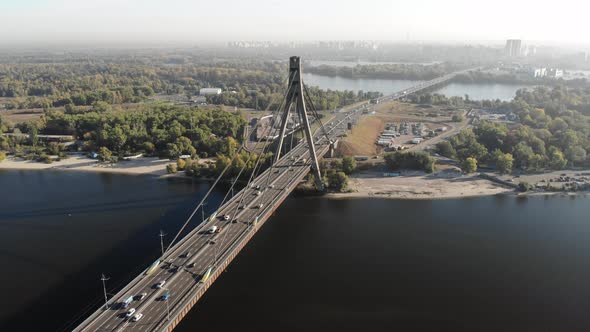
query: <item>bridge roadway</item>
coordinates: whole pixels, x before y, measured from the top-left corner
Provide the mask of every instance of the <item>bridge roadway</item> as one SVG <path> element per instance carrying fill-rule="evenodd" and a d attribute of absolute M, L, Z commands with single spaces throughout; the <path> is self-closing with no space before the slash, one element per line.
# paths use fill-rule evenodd
<path fill-rule="evenodd" d="M 306 175 L 310 168 L 310 156 L 304 141 L 286 154 L 273 166 L 253 180 L 251 186 L 244 188 L 218 209 L 216 216 L 198 226 L 170 249 L 165 255 L 156 271 L 150 275 L 140 274 L 113 297 L 108 310 L 103 307 L 95 312 L 74 330 L 75 332 L 92 331 L 171 331 L 198 300 L 266 220 Z M 330 137 L 334 138 L 346 129 L 346 123 L 360 115 L 362 109 L 368 107 L 368 102 L 349 112 L 339 112 L 331 122 L 328 130 Z M 394 100 L 444 82 L 449 80 L 456 74 L 451 74 L 378 99 L 382 101 Z M 317 129 L 314 135 L 318 156 L 322 156 L 329 150 L 329 142 Z M 146 297 L 140 301 L 134 300 L 127 309 L 120 308 L 119 303 L 130 296 L 136 296 L 142 293 L 147 293 Z M 125 318 L 125 314 L 129 308 L 136 308 L 136 313 L 142 313 L 143 317 L 137 323 Z M 213 226 L 221 227 L 222 231 L 216 234 L 209 234 L 206 230 Z M 212 266 L 210 277 L 202 283 L 203 275 Z M 158 289 L 154 285 L 161 281 L 166 281 L 164 288 Z M 166 302 L 161 299 L 165 292 L 170 292 L 171 296 Z M 222 219 L 225 214 L 231 216 L 229 221 Z"/>
<path fill-rule="evenodd" d="M 266 170 L 253 181 L 251 186 L 240 191 L 217 211 L 217 217 L 205 222 L 187 235 L 166 254 L 160 267 L 151 275 L 147 276 L 143 273 L 115 295 L 109 309 L 100 309 L 73 331 L 169 331 L 174 327 L 251 237 L 305 176 L 310 170 L 310 157 L 305 143 L 301 143 L 281 158 L 273 167 Z M 345 129 L 347 120 L 360 114 L 360 109 L 344 113 L 339 113 L 331 123 L 335 124 L 328 131 L 333 138 Z M 316 130 L 315 139 L 318 156 L 324 155 L 329 148 L 329 141 Z M 136 296 L 142 293 L 148 294 L 142 301 L 134 300 L 127 309 L 119 308 L 119 303 L 130 296 Z M 135 308 L 137 314 L 142 312 L 143 316 L 137 323 L 123 317 L 129 308 Z M 168 301 L 171 321 L 167 317 L 167 304 L 160 299 L 167 290 L 171 295 Z M 221 227 L 222 231 L 217 234 L 209 234 L 205 231 L 213 226 Z M 203 283 L 201 279 L 210 266 L 214 266 L 209 279 Z M 155 284 L 163 280 L 167 281 L 162 289 L 156 289 Z M 229 221 L 224 220 L 222 216 L 227 214 L 231 217 Z M 261 195 L 257 195 L 256 186 L 260 186 Z M 195 267 L 187 268 L 192 262 Z M 258 208 L 258 204 L 263 204 L 262 208 Z M 258 218 L 258 223 L 252 222 Z M 187 252 L 191 253 L 185 258 Z"/>

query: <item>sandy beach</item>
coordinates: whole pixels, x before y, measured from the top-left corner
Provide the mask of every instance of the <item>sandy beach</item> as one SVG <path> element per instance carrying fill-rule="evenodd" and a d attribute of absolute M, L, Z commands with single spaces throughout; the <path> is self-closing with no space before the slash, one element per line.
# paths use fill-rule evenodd
<path fill-rule="evenodd" d="M 501 186 L 473 175 L 464 175 L 454 171 L 442 171 L 431 174 L 426 174 L 422 172 L 402 172 L 400 177 L 385 177 L 382 172 L 371 170 L 353 174 L 349 179 L 349 187 L 352 191 L 348 193 L 332 193 L 327 196 L 333 198 L 365 198 L 370 197 L 404 199 L 431 199 L 454 198 L 482 196 L 511 193 L 515 190 Z"/>
<path fill-rule="evenodd" d="M 65 159 L 48 164 L 40 162 L 16 159 L 11 156 L 0 163 L 0 169 L 38 170 L 44 169 L 57 170 L 103 172 L 125 174 L 162 176 L 167 175 L 166 170 L 166 165 L 172 163 L 170 160 L 146 157 L 130 160 L 124 160 L 114 164 L 106 164 L 89 158 L 85 156 L 75 155 Z"/>

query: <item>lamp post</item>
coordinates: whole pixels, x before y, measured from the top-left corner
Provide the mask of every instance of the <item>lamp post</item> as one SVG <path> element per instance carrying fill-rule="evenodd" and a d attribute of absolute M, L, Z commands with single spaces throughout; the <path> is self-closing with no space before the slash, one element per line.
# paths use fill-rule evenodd
<path fill-rule="evenodd" d="M 162 289 L 166 290 L 165 299 L 167 310 L 167 319 L 169 322 L 170 318 L 170 314 L 169 305 L 168 300 L 169 302 L 170 293 L 169 289 L 165 288 Z"/>
<path fill-rule="evenodd" d="M 160 230 L 159 236 L 160 238 L 161 250 L 162 258 L 164 255 L 164 250 L 163 241 L 163 237 L 167 235 L 163 230 Z"/>
<path fill-rule="evenodd" d="M 111 278 L 107 278 L 104 273 L 102 274 L 101 275 L 101 280 L 103 285 L 103 289 L 105 301 L 105 310 L 109 309 L 108 308 L 108 299 L 106 289 L 106 281 L 110 279 Z"/>

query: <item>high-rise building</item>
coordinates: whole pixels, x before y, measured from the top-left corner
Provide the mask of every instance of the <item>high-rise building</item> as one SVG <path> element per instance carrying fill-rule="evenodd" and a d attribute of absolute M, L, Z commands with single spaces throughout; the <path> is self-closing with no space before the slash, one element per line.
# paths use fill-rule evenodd
<path fill-rule="evenodd" d="M 521 55 L 522 41 L 520 40 L 515 39 L 511 39 L 506 41 L 505 54 L 509 57 L 518 57 Z"/>

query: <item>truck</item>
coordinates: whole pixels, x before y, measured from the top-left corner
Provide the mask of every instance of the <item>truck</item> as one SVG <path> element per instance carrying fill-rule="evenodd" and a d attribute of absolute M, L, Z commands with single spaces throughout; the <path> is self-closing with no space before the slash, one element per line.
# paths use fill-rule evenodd
<path fill-rule="evenodd" d="M 146 277 L 147 276 L 151 275 L 158 267 L 160 263 L 160 260 L 156 260 L 152 265 L 149 266 L 145 273 Z"/>
<path fill-rule="evenodd" d="M 133 296 L 130 296 L 125 299 L 125 300 L 121 302 L 121 308 L 126 309 L 130 305 L 134 298 Z"/>

